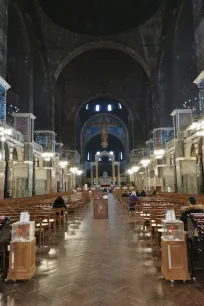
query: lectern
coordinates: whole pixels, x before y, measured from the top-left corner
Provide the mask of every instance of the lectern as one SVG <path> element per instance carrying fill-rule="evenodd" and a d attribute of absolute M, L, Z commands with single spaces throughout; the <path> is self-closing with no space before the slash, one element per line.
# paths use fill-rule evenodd
<path fill-rule="evenodd" d="M 96 197 L 94 199 L 94 219 L 108 219 L 108 199 L 104 199 L 102 195 L 96 195 Z"/>

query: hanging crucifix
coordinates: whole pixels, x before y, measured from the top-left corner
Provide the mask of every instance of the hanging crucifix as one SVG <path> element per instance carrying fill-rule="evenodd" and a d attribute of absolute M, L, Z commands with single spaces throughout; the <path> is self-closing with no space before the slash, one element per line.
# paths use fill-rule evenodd
<path fill-rule="evenodd" d="M 92 123 L 92 126 L 95 127 L 100 127 L 101 129 L 101 144 L 102 148 L 106 149 L 108 146 L 108 133 L 107 129 L 109 125 L 110 126 L 115 127 L 116 125 L 116 123 L 114 122 L 110 122 L 106 121 L 105 115 L 102 115 L 102 120 L 98 123 Z"/>

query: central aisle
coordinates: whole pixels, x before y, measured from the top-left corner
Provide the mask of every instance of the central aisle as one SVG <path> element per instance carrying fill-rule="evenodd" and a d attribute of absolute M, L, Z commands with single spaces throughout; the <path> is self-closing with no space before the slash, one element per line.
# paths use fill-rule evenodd
<path fill-rule="evenodd" d="M 78 220 L 70 216 L 69 224 L 66 228 L 64 234 L 59 235 L 58 239 L 52 242 L 49 254 L 43 255 L 39 264 L 37 276 L 31 282 L 18 284 L 1 284 L 2 299 L 0 302 L 0 306 L 83 306 L 165 306 L 199 306 L 204 305 L 204 295 L 192 285 L 178 284 L 172 285 L 165 281 L 160 279 L 152 255 L 152 249 L 148 247 L 147 241 L 143 240 L 139 240 L 138 236 L 125 211 L 115 200 L 113 195 L 109 195 L 109 220 L 93 220 L 93 208 L 92 204 L 83 212 Z"/>

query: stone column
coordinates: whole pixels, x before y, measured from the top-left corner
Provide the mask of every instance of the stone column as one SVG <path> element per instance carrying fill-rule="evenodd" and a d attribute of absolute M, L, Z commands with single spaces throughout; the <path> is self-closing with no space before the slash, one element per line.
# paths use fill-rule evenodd
<path fill-rule="evenodd" d="M 96 161 L 96 185 L 98 185 L 98 161 Z"/>
<path fill-rule="evenodd" d="M 113 181 L 113 185 L 115 185 L 115 161 L 113 158 L 112 165 L 112 175 Z"/>
<path fill-rule="evenodd" d="M 120 163 L 118 163 L 118 184 L 120 187 Z"/>
<path fill-rule="evenodd" d="M 33 184 L 32 195 L 35 196 L 36 194 L 36 161 L 34 157 L 33 162 Z"/>
<path fill-rule="evenodd" d="M 15 113 L 17 114 L 13 114 L 14 120 L 14 125 L 15 129 L 21 132 L 24 136 L 24 162 L 27 166 L 28 178 L 27 195 L 32 197 L 33 193 L 33 153 L 34 149 L 33 145 L 34 125 L 35 116 L 33 114 L 29 113 Z"/>
<path fill-rule="evenodd" d="M 93 164 L 91 164 L 91 185 L 94 185 L 93 174 Z"/>
<path fill-rule="evenodd" d="M 54 131 L 46 130 L 37 130 L 39 131 L 35 131 L 35 141 L 43 147 L 43 153 L 52 153 L 54 157 L 55 151 L 55 139 L 56 135 Z M 53 156 L 50 161 L 48 161 L 44 162 L 44 168 L 48 169 L 47 170 L 47 175 L 48 189 L 50 193 L 56 191 L 56 180 L 54 168 L 54 163 Z"/>
<path fill-rule="evenodd" d="M 202 154 L 199 154 L 198 159 L 199 175 L 199 190 L 200 194 L 204 194 L 204 174 L 203 163 Z"/>
<path fill-rule="evenodd" d="M 5 161 L 5 177 L 4 192 L 4 198 L 9 198 L 10 192 L 10 161 Z"/>

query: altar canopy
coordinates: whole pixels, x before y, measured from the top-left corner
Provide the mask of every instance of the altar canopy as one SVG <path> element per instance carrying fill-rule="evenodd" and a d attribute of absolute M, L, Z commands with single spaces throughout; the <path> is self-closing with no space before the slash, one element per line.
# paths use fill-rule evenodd
<path fill-rule="evenodd" d="M 95 162 L 92 162 L 91 165 L 91 184 L 94 185 L 106 186 L 111 185 L 116 185 L 116 180 L 117 182 L 117 184 L 120 185 L 120 162 L 116 162 L 115 159 L 115 154 L 113 153 L 109 153 L 108 151 L 104 151 L 97 155 L 96 153 L 95 158 Z M 104 156 L 108 156 L 111 161 L 112 165 L 112 175 L 113 176 L 109 177 L 107 171 L 104 171 L 102 177 L 99 177 L 99 160 Z M 116 166 L 117 168 L 117 178 L 116 175 Z M 94 169 L 95 167 L 95 171 L 94 173 Z"/>

